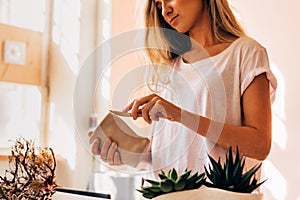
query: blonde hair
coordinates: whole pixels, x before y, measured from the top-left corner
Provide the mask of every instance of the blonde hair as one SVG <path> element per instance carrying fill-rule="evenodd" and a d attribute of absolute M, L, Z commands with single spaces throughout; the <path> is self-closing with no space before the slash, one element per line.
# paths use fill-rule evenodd
<path fill-rule="evenodd" d="M 147 4 L 145 10 L 145 25 L 147 29 L 146 34 L 145 40 L 146 52 L 149 58 L 152 63 L 156 63 L 169 64 L 173 59 L 182 54 L 190 50 L 191 45 L 189 40 L 187 38 L 189 37 L 182 37 L 178 40 L 178 35 L 176 35 L 176 31 L 167 23 L 166 23 L 158 9 L 155 4 L 154 0 L 147 0 Z M 231 36 L 240 37 L 246 35 L 244 30 L 238 21 L 233 13 L 227 0 L 202 0 L 204 5 L 208 10 L 211 23 L 212 32 L 217 40 L 221 42 L 228 42 L 232 41 L 232 37 L 228 37 Z M 185 35 L 189 35 L 186 32 Z"/>
<path fill-rule="evenodd" d="M 151 63 L 152 74 L 147 77 L 152 78 L 147 81 L 149 89 L 157 93 L 157 89 L 154 89 L 158 82 L 159 83 L 165 84 L 169 83 L 167 75 L 169 71 L 164 66 L 170 66 L 172 60 L 178 56 L 183 54 L 191 49 L 191 42 L 188 36 L 189 32 L 182 34 L 173 29 L 164 19 L 160 11 L 156 6 L 154 0 L 148 0 L 145 9 L 145 22 L 146 30 L 145 41 L 146 53 Z M 233 37 L 241 37 L 246 35 L 244 30 L 233 13 L 227 0 L 202 0 L 205 7 L 208 11 L 210 19 L 212 32 L 215 38 L 220 42 L 233 42 Z"/>
<path fill-rule="evenodd" d="M 246 34 L 243 28 L 237 19 L 232 11 L 230 6 L 227 0 L 204 0 L 208 9 L 211 22 L 211 27 L 213 31 L 215 37 L 218 41 L 223 42 L 229 42 L 233 40 L 231 38 L 229 39 L 228 35 L 239 37 L 245 36 Z"/>

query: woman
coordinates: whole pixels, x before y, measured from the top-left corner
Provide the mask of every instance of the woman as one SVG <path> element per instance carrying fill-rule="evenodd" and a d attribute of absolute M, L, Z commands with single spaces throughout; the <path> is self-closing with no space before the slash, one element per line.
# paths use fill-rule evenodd
<path fill-rule="evenodd" d="M 246 35 L 243 29 L 238 23 L 229 6 L 227 0 L 147 0 L 145 19 L 147 29 L 146 34 L 146 46 L 150 47 L 158 43 L 160 48 L 147 48 L 147 53 L 154 66 L 154 92 L 131 102 L 124 110 L 132 113 L 133 119 L 137 119 L 138 113 L 142 112 L 143 119 L 150 124 L 154 121 L 158 121 L 155 126 L 151 149 L 153 170 L 176 168 L 179 172 L 187 168 L 198 171 L 203 170 L 203 166 L 207 164 L 207 152 L 214 157 L 224 157 L 228 148 L 238 146 L 240 153 L 247 157 L 247 166 L 250 167 L 268 156 L 271 146 L 271 103 L 276 86 L 276 80 L 270 69 L 266 49 L 257 42 Z M 92 152 L 113 165 L 120 165 L 122 160 L 117 150 L 117 144 L 113 141 L 103 141 L 100 152 L 98 151 L 99 139 L 93 142 Z M 159 30 L 151 28 L 153 27 L 164 28 Z M 181 36 L 175 35 L 182 32 Z M 168 68 L 160 66 L 169 66 Z"/>

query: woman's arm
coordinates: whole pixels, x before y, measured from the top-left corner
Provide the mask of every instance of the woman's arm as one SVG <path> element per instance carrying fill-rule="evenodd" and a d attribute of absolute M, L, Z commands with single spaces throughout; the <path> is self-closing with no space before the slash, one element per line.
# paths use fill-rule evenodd
<path fill-rule="evenodd" d="M 263 160 L 268 156 L 271 145 L 271 106 L 269 92 L 269 82 L 264 73 L 255 78 L 245 91 L 242 97 L 242 108 L 243 120 L 241 126 L 237 126 L 228 124 L 224 124 L 223 128 L 220 134 L 212 135 L 211 134 L 207 135 L 210 124 L 216 123 L 207 118 L 181 109 L 173 104 L 154 94 L 143 97 L 134 101 L 127 107 L 127 111 L 131 110 L 133 118 L 136 119 L 138 112 L 142 112 L 144 120 L 151 124 L 152 120 L 156 121 L 160 118 L 164 118 L 181 123 L 192 130 L 226 148 L 238 146 L 241 153 L 246 156 L 259 160 Z"/>
<path fill-rule="evenodd" d="M 268 155 L 270 150 L 272 137 L 271 134 L 271 106 L 269 92 L 269 82 L 265 74 L 258 75 L 245 91 L 242 97 L 242 105 L 243 119 L 242 126 L 236 126 L 228 124 L 224 124 L 222 131 L 218 138 L 216 138 L 212 135 L 207 135 L 207 131 L 211 123 L 210 119 L 190 113 L 186 111 L 182 111 L 182 118 L 185 118 L 182 122 L 186 127 L 190 128 L 195 127 L 193 123 L 195 120 L 199 122 L 198 129 L 194 131 L 203 136 L 204 136 L 222 146 L 226 148 L 238 145 L 240 152 L 244 155 L 259 160 L 264 160 Z"/>

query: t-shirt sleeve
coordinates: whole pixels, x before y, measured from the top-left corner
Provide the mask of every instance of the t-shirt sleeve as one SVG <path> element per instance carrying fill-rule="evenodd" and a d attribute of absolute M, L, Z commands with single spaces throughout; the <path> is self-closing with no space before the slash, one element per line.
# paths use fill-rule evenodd
<path fill-rule="evenodd" d="M 270 88 L 270 99 L 273 104 L 275 97 L 275 93 L 277 85 L 277 82 L 275 77 L 270 68 L 270 66 L 268 56 L 265 48 L 261 47 L 256 47 L 246 52 L 244 56 L 244 62 L 242 62 L 241 69 L 240 68 L 241 74 L 240 72 L 241 78 L 241 97 L 245 91 L 254 79 L 257 76 L 261 74 L 266 73 L 267 79 L 269 80 Z"/>

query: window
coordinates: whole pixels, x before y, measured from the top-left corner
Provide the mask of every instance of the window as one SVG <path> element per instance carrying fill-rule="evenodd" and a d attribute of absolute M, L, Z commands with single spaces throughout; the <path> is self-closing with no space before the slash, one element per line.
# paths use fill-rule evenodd
<path fill-rule="evenodd" d="M 17 137 L 22 137 L 30 139 L 35 139 L 37 146 L 41 141 L 41 131 L 43 127 L 42 117 L 42 106 L 43 96 L 42 87 L 37 86 L 4 82 L 0 82 L 0 146 L 1 154 L 7 154 L 7 151 Z M 41 32 L 45 32 L 46 12 L 46 0 L 0 0 L 0 23 L 28 29 Z"/>
<path fill-rule="evenodd" d="M 77 75 L 79 68 L 79 58 L 80 24 L 80 18 L 81 4 L 80 0 L 55 0 L 54 3 L 53 28 L 52 26 L 52 40 L 59 46 L 64 57 L 68 63 L 71 68 L 72 72 Z"/>
<path fill-rule="evenodd" d="M 0 119 L 0 131 L 1 129 L 0 138 L 0 146 L 3 149 L 10 147 L 16 138 L 21 137 L 32 139 L 35 138 L 37 145 L 40 140 L 41 114 L 41 99 L 42 101 L 41 93 L 38 86 L 20 85 L 21 84 L 5 83 L 4 82 L 0 84 L 0 108 L 1 112 Z"/>
<path fill-rule="evenodd" d="M 46 0 L 25 0 L 27 1 L 19 0 L 4 0 L 0 1 L 0 12 L 2 13 L 0 16 L 0 22 L 3 23 L 12 25 L 37 31 L 43 32 L 45 28 L 45 20 Z"/>

